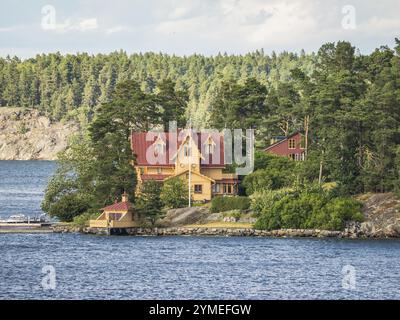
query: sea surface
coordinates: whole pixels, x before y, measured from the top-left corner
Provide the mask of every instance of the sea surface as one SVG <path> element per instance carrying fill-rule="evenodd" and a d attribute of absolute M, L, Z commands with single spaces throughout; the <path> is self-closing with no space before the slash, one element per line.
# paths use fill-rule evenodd
<path fill-rule="evenodd" d="M 222 237 L 154 237 L 102 236 L 71 234 L 0 234 L 0 299 L 400 299 L 400 242 L 395 240 L 302 239 L 285 239 Z M 4 216 L 18 212 L 31 215 L 40 213 L 40 204 L 46 183 L 56 166 L 54 162 L 17 161 L 0 161 L 0 214 Z"/>

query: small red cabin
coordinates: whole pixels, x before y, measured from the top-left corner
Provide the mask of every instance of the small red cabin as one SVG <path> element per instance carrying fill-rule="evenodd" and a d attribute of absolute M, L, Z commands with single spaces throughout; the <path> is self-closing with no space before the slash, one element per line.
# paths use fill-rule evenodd
<path fill-rule="evenodd" d="M 276 137 L 271 140 L 271 145 L 263 150 L 266 152 L 282 156 L 286 156 L 296 161 L 303 161 L 305 157 L 305 149 L 303 135 L 299 132 L 297 132 L 285 137 Z"/>

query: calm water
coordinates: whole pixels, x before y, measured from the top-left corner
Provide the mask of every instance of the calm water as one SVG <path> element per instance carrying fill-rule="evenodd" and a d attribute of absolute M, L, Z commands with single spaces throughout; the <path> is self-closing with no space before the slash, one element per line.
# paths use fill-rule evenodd
<path fill-rule="evenodd" d="M 25 299 L 55 298 L 68 299 L 187 299 L 191 298 L 198 299 L 314 299 L 400 299 L 400 242 L 391 240 L 371 241 L 326 239 L 213 238 L 201 237 L 109 237 L 67 234 L 0 234 L 0 298 Z M 52 162 L 0 162 L 0 212 L 16 212 L 31 213 L 40 212 L 39 206 L 44 185 L 55 166 Z M 342 268 L 348 264 L 355 268 L 355 289 L 349 290 L 342 287 Z M 42 284 L 44 274 L 41 269 L 46 266 L 55 271 L 54 289 L 45 290 Z"/>
<path fill-rule="evenodd" d="M 19 213 L 30 215 L 41 214 L 40 205 L 43 196 L 43 192 L 47 184 L 49 178 L 56 168 L 55 162 L 49 161 L 0 161 L 0 218 L 5 218 L 12 214 Z"/>

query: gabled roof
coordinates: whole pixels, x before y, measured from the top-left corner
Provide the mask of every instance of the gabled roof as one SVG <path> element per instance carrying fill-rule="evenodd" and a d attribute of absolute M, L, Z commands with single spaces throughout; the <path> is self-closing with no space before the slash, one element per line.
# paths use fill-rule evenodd
<path fill-rule="evenodd" d="M 213 183 L 216 181 L 211 178 L 200 173 L 195 171 L 191 171 L 191 174 L 199 176 L 207 180 L 208 180 Z M 182 175 L 189 172 L 188 168 L 187 170 L 183 171 L 176 175 L 170 176 L 166 179 L 174 178 Z"/>
<path fill-rule="evenodd" d="M 146 156 L 146 152 L 151 145 L 158 139 L 159 135 L 154 134 L 154 138 L 150 141 L 146 141 L 147 132 L 132 132 L 131 137 L 131 148 L 136 157 L 135 163 L 139 166 L 174 167 L 174 161 L 168 161 L 168 156 L 172 157 L 182 144 L 186 135 L 183 136 L 179 134 L 182 130 L 175 135 L 167 132 L 160 135 L 166 145 L 165 152 L 167 160 L 165 164 L 152 164 L 147 161 Z M 214 142 L 220 142 L 220 148 L 215 148 L 214 153 L 219 152 L 219 160 L 217 154 L 208 156 L 205 157 L 205 161 L 201 161 L 201 167 L 206 168 L 225 167 L 224 156 L 224 141 L 223 134 L 217 133 L 203 132 L 205 133 L 193 133 L 193 139 L 199 149 L 200 153 L 202 154 L 205 147 L 203 143 L 210 135 Z M 176 150 L 172 150 L 172 144 L 174 138 L 176 142 Z M 209 163 L 204 163 L 206 161 Z"/>
<path fill-rule="evenodd" d="M 173 160 L 175 160 L 180 151 L 185 144 L 187 144 L 188 140 L 192 142 L 190 147 L 192 147 L 192 145 L 197 143 L 196 139 L 193 135 L 188 132 L 185 136 L 185 137 L 181 142 L 175 153 L 173 154 L 172 159 Z M 197 145 L 196 147 L 197 147 L 199 154 L 200 157 L 203 161 L 204 159 L 204 158 L 201 151 L 201 145 Z M 190 136 L 191 138 L 193 140 L 190 140 Z"/>
<path fill-rule="evenodd" d="M 301 134 L 301 132 L 299 131 L 296 132 L 290 135 L 283 138 L 283 139 L 276 142 L 272 144 L 263 150 L 266 151 L 267 151 L 272 148 L 282 143 L 295 136 L 299 134 Z"/>

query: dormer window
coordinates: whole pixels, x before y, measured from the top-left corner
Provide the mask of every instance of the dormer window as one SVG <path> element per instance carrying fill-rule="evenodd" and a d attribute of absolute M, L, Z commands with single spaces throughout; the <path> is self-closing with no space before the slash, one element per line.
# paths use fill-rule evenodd
<path fill-rule="evenodd" d="M 212 153 L 213 155 L 214 149 L 214 145 L 210 143 L 208 143 L 207 145 L 206 143 L 205 150 L 205 154 L 211 155 Z"/>

